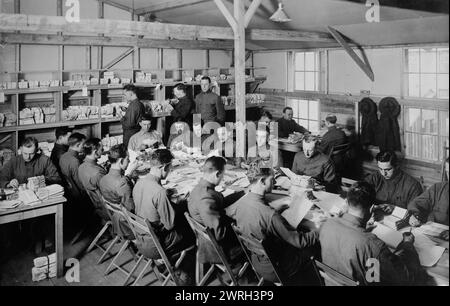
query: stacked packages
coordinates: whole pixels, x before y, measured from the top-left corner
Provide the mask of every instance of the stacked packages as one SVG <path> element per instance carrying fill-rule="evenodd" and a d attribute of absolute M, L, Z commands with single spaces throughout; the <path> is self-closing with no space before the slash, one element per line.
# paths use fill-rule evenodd
<path fill-rule="evenodd" d="M 95 106 L 69 106 L 68 108 L 62 111 L 62 117 L 63 121 L 69 121 L 82 120 L 99 118 L 99 107 Z"/>
<path fill-rule="evenodd" d="M 50 278 L 56 277 L 56 254 L 54 253 L 48 256 L 35 258 L 33 262 L 34 262 L 34 266 L 32 269 L 32 281 L 35 282 Z"/>

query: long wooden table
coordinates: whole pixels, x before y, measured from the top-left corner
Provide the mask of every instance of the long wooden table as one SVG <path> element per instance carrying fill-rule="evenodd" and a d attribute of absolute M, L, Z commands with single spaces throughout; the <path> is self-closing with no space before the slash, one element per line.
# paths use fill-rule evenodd
<path fill-rule="evenodd" d="M 67 201 L 63 196 L 61 198 L 46 200 L 38 204 L 30 206 L 22 204 L 13 209 L 4 210 L 0 210 L 0 224 L 12 223 L 13 222 L 36 218 L 42 216 L 55 214 L 55 247 L 56 257 L 57 277 L 62 277 L 63 275 L 64 262 L 63 257 L 63 204 Z"/>

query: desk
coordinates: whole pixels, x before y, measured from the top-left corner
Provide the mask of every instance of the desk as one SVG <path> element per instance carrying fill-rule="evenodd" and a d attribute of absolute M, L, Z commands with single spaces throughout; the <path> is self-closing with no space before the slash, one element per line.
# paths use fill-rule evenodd
<path fill-rule="evenodd" d="M 55 242 L 57 277 L 63 277 L 63 205 L 66 201 L 66 199 L 62 197 L 60 198 L 43 201 L 42 203 L 31 206 L 20 204 L 16 209 L 0 210 L 0 224 L 3 224 L 30 219 L 42 216 L 54 214 L 55 216 Z"/>

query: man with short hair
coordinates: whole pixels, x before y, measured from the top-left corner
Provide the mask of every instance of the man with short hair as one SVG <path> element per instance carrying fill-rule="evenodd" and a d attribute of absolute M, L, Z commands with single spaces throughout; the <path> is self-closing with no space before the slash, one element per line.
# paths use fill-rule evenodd
<path fill-rule="evenodd" d="M 177 98 L 175 103 L 171 101 L 171 105 L 173 106 L 173 111 L 172 109 L 171 115 L 173 119 L 173 123 L 181 121 L 188 123 L 190 125 L 192 122 L 192 117 L 191 113 L 194 107 L 194 103 L 186 94 L 186 86 L 180 83 L 175 86 L 173 90 L 174 96 Z"/>
<path fill-rule="evenodd" d="M 278 137 L 283 138 L 288 138 L 291 133 L 297 132 L 303 134 L 309 133 L 309 131 L 303 127 L 298 124 L 294 119 L 293 121 L 293 109 L 290 107 L 285 107 L 283 110 L 283 117 L 277 120 L 278 126 Z"/>
<path fill-rule="evenodd" d="M 428 221 L 432 221 L 440 224 L 449 225 L 449 184 L 447 180 L 433 185 L 423 193 L 417 197 L 408 204 L 408 210 L 411 214 L 409 222 L 411 226 L 419 226 Z M 448 241 L 449 239 L 449 231 L 445 230 L 440 235 L 441 238 Z M 447 158 L 445 165 L 446 173 L 448 178 L 449 172 L 449 159 Z"/>
<path fill-rule="evenodd" d="M 227 256 L 232 259 L 241 255 L 236 237 L 230 225 L 231 219 L 226 215 L 224 199 L 223 195 L 214 189 L 222 181 L 225 171 L 226 160 L 223 157 L 213 156 L 207 159 L 203 167 L 203 176 L 196 187 L 192 190 L 188 199 L 188 210 L 191 217 L 201 224 L 211 229 L 214 233 L 215 237 L 220 245 L 224 248 Z M 199 247 L 199 259 L 201 263 L 210 262 L 217 262 L 218 258 L 214 251 L 210 245 L 201 241 Z"/>
<path fill-rule="evenodd" d="M 50 158 L 53 163 L 58 170 L 59 175 L 62 177 L 62 175 L 61 170 L 59 165 L 59 161 L 62 155 L 67 152 L 69 147 L 68 144 L 68 140 L 72 133 L 71 129 L 70 129 L 66 127 L 58 127 L 55 131 L 55 135 L 56 139 L 55 144 L 52 150 Z"/>
<path fill-rule="evenodd" d="M 312 138 L 308 137 L 303 140 L 303 152 L 299 152 L 295 154 L 292 170 L 295 174 L 309 176 L 315 179 L 319 183 L 324 185 L 327 191 L 332 192 L 336 192 L 339 190 L 333 163 L 328 156 L 320 152 L 316 148 L 316 141 Z"/>
<path fill-rule="evenodd" d="M 166 179 L 172 168 L 172 161 L 174 157 L 170 151 L 166 149 L 159 149 L 152 153 L 151 162 L 151 169 L 149 174 L 145 178 L 139 179 L 133 190 L 133 197 L 135 205 L 135 211 L 136 215 L 149 220 L 158 236 L 163 247 L 168 254 L 174 254 L 186 247 L 195 243 L 195 240 L 192 232 L 184 232 L 179 229 L 175 223 L 177 219 L 176 215 L 183 216 L 176 212 L 177 207 L 173 205 L 167 194 L 167 190 L 162 187 L 161 180 Z M 160 257 L 155 245 L 150 237 L 145 235 L 142 242 L 139 246 L 145 255 L 150 258 L 156 259 Z"/>
<path fill-rule="evenodd" d="M 375 198 L 375 192 L 372 186 L 365 182 L 358 182 L 351 187 L 347 194 L 348 211 L 341 216 L 328 219 L 322 226 L 319 234 L 322 256 L 322 262 L 339 272 L 363 285 L 419 285 L 425 283 L 425 273 L 421 267 L 418 255 L 414 247 L 414 236 L 409 233 L 403 233 L 403 240 L 397 247 L 394 253 L 390 251 L 387 245 L 374 234 L 366 230 L 366 225 L 371 216 L 371 208 Z M 367 267 L 371 260 L 379 263 L 373 267 L 379 267 L 379 272 L 370 273 Z M 379 282 L 374 282 L 366 275 L 375 275 L 379 275 Z"/>
<path fill-rule="evenodd" d="M 80 181 L 83 187 L 86 191 L 96 211 L 97 215 L 101 217 L 104 220 L 109 220 L 108 215 L 104 207 L 101 197 L 99 186 L 100 179 L 107 174 L 107 171 L 97 163 L 103 152 L 101 140 L 97 138 L 91 138 L 86 141 L 83 146 L 83 152 L 85 156 L 84 162 L 79 167 L 78 172 Z"/>
<path fill-rule="evenodd" d="M 26 184 L 29 178 L 44 175 L 46 184 L 48 185 L 61 183 L 61 179 L 56 168 L 48 157 L 42 154 L 38 153 L 38 142 L 36 138 L 32 137 L 27 137 L 22 142 L 20 148 L 21 154 L 17 156 L 13 156 L 0 170 L 0 187 L 5 188 L 18 188 L 20 184 Z"/>
<path fill-rule="evenodd" d="M 344 131 L 343 131 L 336 126 L 337 120 L 336 115 L 328 114 L 325 120 L 325 124 L 328 130 L 323 136 L 318 148 L 323 154 L 329 155 L 333 147 L 347 143 L 347 137 Z"/>
<path fill-rule="evenodd" d="M 220 97 L 216 94 L 211 91 L 211 79 L 206 76 L 201 79 L 201 88 L 202 92 L 198 94 L 195 98 L 195 108 L 196 114 L 201 114 L 201 118 L 203 123 L 210 122 L 216 122 L 222 125 L 225 123 L 225 119 L 226 115 L 225 111 L 224 106 Z"/>
<path fill-rule="evenodd" d="M 135 162 L 129 168 L 130 161 L 125 146 L 121 144 L 112 147 L 109 152 L 108 159 L 111 165 L 108 173 L 100 179 L 99 186 L 100 192 L 104 199 L 109 202 L 114 204 L 121 205 L 131 212 L 134 212 L 135 206 L 132 194 L 133 184 L 130 178 L 125 174 L 125 170 L 134 170 L 138 164 Z M 114 228 L 119 229 L 124 236 L 129 237 L 133 237 L 131 230 L 126 223 L 126 220 L 115 215 L 113 217 Z"/>
<path fill-rule="evenodd" d="M 280 213 L 268 205 L 265 195 L 272 192 L 274 184 L 274 176 L 273 171 L 267 169 L 264 173 L 257 177 L 255 182 L 251 188 L 251 191 L 227 209 L 227 214 L 232 218 L 236 220 L 236 225 L 242 233 L 249 237 L 254 237 L 259 240 L 263 240 L 266 248 L 272 261 L 279 269 L 282 273 L 281 278 L 289 284 L 298 285 L 307 282 L 308 276 L 314 277 L 314 271 L 308 275 L 306 269 L 310 256 L 314 254 L 312 247 L 318 246 L 318 232 L 299 232 L 292 228 Z M 267 258 L 263 258 L 252 253 L 251 259 L 253 264 L 260 275 L 267 281 L 275 282 L 277 279 L 270 262 Z"/>
<path fill-rule="evenodd" d="M 128 84 L 123 87 L 123 94 L 125 99 L 128 104 L 128 107 L 125 114 L 121 120 L 123 131 L 123 143 L 126 149 L 128 147 L 128 143 L 130 139 L 133 135 L 141 130 L 141 126 L 139 124 L 141 118 L 145 113 L 145 107 L 140 101 L 137 96 L 137 89 L 133 84 Z"/>
<path fill-rule="evenodd" d="M 69 146 L 69 150 L 61 156 L 60 161 L 60 167 L 62 175 L 66 185 L 67 195 L 69 196 L 70 200 L 76 202 L 81 200 L 85 196 L 85 192 L 82 184 L 79 178 L 78 170 L 81 163 L 81 154 L 85 140 L 86 140 L 86 136 L 80 133 L 73 133 L 69 138 L 68 142 Z"/>
<path fill-rule="evenodd" d="M 377 163 L 379 170 L 368 176 L 365 180 L 375 188 L 377 204 L 384 204 L 380 206 L 386 213 L 392 212 L 395 206 L 401 207 L 406 209 L 408 204 L 422 193 L 422 187 L 419 181 L 401 170 L 398 164 L 396 153 L 387 151 L 378 153 L 376 157 Z"/>
<path fill-rule="evenodd" d="M 142 151 L 148 148 L 153 148 L 163 144 L 161 134 L 157 131 L 151 129 L 151 123 L 152 117 L 148 114 L 143 114 L 140 119 L 139 123 L 141 130 L 133 135 L 129 140 L 128 149 L 129 150 L 137 152 Z"/>

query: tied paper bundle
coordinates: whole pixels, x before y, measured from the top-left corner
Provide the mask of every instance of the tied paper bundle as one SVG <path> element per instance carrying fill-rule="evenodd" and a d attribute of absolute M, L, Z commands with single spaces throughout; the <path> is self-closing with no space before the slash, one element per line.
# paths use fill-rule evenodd
<path fill-rule="evenodd" d="M 39 189 L 36 193 L 37 197 L 42 200 L 58 199 L 64 196 L 64 191 L 63 187 L 57 184 L 53 184 Z"/>
<path fill-rule="evenodd" d="M 33 191 L 29 189 L 25 189 L 27 190 L 19 190 L 19 195 L 18 199 L 25 205 L 32 206 L 40 203 L 40 201 L 39 199 Z"/>
<path fill-rule="evenodd" d="M 42 188 L 46 186 L 45 182 L 45 178 L 42 174 L 41 176 L 39 176 L 28 178 L 28 185 L 27 183 L 28 188 L 32 190 L 36 190 L 40 188 Z"/>
<path fill-rule="evenodd" d="M 56 254 L 54 253 L 48 256 L 35 258 L 33 262 L 34 262 L 34 266 L 32 269 L 32 281 L 35 282 L 50 278 L 56 277 Z"/>

